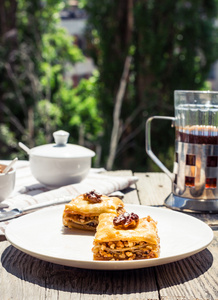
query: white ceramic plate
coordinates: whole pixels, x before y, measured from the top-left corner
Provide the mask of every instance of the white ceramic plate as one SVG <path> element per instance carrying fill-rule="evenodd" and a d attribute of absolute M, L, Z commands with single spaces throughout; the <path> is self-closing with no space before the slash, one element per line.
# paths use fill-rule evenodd
<path fill-rule="evenodd" d="M 93 269 L 114 270 L 142 268 L 160 265 L 176 261 L 185 258 L 202 250 L 208 246 L 213 238 L 213 232 L 206 224 L 196 218 L 190 216 L 183 213 L 170 210 L 136 205 L 125 205 L 127 211 L 137 213 L 141 218 L 149 215 L 158 222 L 158 229 L 160 240 L 161 252 L 159 258 L 145 260 L 125 261 L 93 261 L 92 252 L 94 233 L 81 230 L 65 228 L 62 224 L 62 216 L 64 205 L 61 205 L 40 210 L 14 220 L 6 227 L 6 237 L 11 244 L 22 251 L 30 255 L 43 260 L 63 265 L 82 268 Z"/>

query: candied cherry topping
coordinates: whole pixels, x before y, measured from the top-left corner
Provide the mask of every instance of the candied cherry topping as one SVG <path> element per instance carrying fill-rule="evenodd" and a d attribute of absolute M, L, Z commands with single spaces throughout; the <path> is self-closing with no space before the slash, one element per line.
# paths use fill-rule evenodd
<path fill-rule="evenodd" d="M 122 229 L 128 229 L 133 228 L 137 226 L 139 221 L 139 216 L 137 214 L 133 213 L 130 214 L 127 212 L 124 213 L 118 216 L 113 219 L 113 223 L 115 227 L 118 227 Z"/>
<path fill-rule="evenodd" d="M 91 203 L 98 203 L 102 201 L 101 197 L 102 195 L 98 193 L 94 190 L 92 191 L 91 191 L 87 193 L 84 194 L 84 198 Z"/>

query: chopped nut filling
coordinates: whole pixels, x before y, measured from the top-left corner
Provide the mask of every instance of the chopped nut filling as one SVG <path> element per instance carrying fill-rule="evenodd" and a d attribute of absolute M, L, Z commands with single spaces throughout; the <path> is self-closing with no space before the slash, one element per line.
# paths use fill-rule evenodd
<path fill-rule="evenodd" d="M 113 241 L 115 242 L 95 243 L 93 248 L 94 258 L 96 260 L 126 260 L 145 259 L 158 257 L 159 253 L 159 245 L 149 245 L 145 242 L 139 242 L 119 241 Z"/>
<path fill-rule="evenodd" d="M 69 216 L 70 220 L 75 221 L 81 223 L 86 223 L 90 221 L 97 220 L 98 220 L 98 216 L 88 216 L 77 214 L 69 214 Z M 66 217 L 67 219 L 67 216 Z"/>

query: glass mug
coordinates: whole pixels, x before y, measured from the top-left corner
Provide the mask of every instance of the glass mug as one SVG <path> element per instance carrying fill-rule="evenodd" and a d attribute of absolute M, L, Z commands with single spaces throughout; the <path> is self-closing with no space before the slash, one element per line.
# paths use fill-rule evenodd
<path fill-rule="evenodd" d="M 154 116 L 149 118 L 146 123 L 146 149 L 147 153 L 152 159 L 170 178 L 172 182 L 172 192 L 165 201 L 165 205 L 175 210 L 195 212 L 218 212 L 218 92 L 206 91 L 180 91 L 178 90 L 174 92 L 174 101 L 175 117 L 170 117 Z M 156 157 L 151 148 L 151 123 L 153 119 L 157 119 L 172 120 L 172 123 L 175 128 L 175 153 L 173 173 L 168 170 L 160 160 Z"/>

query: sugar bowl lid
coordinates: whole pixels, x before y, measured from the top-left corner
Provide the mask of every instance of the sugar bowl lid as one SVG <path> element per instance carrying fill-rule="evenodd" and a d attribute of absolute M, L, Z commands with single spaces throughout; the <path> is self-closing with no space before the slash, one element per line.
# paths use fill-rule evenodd
<path fill-rule="evenodd" d="M 85 147 L 73 144 L 68 144 L 68 139 L 70 134 L 68 132 L 61 130 L 60 130 L 53 133 L 53 138 L 54 136 L 55 143 L 51 144 L 47 144 L 39 146 L 33 148 L 29 151 L 30 156 L 34 156 L 50 158 L 76 158 L 91 157 L 95 156 L 95 152 Z"/>

